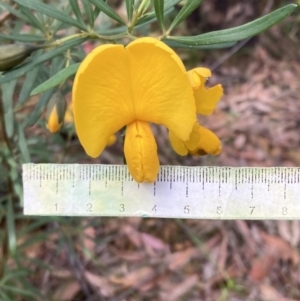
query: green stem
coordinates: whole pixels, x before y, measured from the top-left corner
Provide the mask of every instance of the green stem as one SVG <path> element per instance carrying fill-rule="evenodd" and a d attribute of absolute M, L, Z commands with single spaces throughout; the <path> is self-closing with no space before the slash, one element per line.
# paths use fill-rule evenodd
<path fill-rule="evenodd" d="M 124 38 L 128 38 L 132 40 L 136 39 L 136 37 L 132 35 L 128 32 L 124 32 L 119 34 L 113 35 L 100 35 L 95 32 L 83 32 L 81 33 L 76 34 L 60 39 L 56 40 L 53 42 L 46 44 L 37 46 L 39 47 L 37 48 L 44 49 L 45 49 L 59 46 L 64 43 L 73 39 L 78 38 L 83 38 L 98 39 L 106 41 L 112 41 Z"/>

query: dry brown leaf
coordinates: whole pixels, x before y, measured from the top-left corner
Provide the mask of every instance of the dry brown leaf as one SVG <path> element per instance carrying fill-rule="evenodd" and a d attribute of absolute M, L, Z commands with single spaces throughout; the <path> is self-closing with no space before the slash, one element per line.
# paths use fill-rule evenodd
<path fill-rule="evenodd" d="M 142 240 L 139 232 L 130 225 L 128 224 L 124 226 L 123 226 L 121 230 L 123 234 L 124 233 L 130 242 L 138 248 L 141 248 L 142 246 Z"/>
<path fill-rule="evenodd" d="M 68 270 L 62 269 L 64 270 L 55 270 L 51 271 L 51 275 L 56 277 L 59 278 L 64 278 L 62 279 L 70 278 L 74 275 Z"/>
<path fill-rule="evenodd" d="M 85 227 L 82 233 L 82 236 L 83 252 L 84 255 L 88 261 L 94 252 L 95 247 L 95 243 L 96 231 L 94 227 Z M 84 225 L 85 224 L 89 221 L 84 221 Z"/>
<path fill-rule="evenodd" d="M 143 251 L 130 251 L 126 252 L 118 252 L 118 257 L 127 261 L 132 262 L 140 262 L 145 259 L 146 255 L 147 254 Z"/>
<path fill-rule="evenodd" d="M 274 257 L 267 255 L 266 256 L 259 258 L 255 259 L 252 263 L 251 269 L 249 275 L 251 280 L 255 282 L 258 282 L 262 280 L 266 277 L 267 277 L 271 270 L 274 265 L 275 261 Z"/>
<path fill-rule="evenodd" d="M 139 287 L 141 283 L 146 282 L 151 279 L 154 274 L 154 270 L 150 267 L 144 267 L 137 269 L 130 272 L 124 276 L 118 276 L 112 275 L 109 277 L 109 281 L 113 283 L 118 284 L 124 287 Z"/>
<path fill-rule="evenodd" d="M 269 285 L 268 285 L 263 284 L 259 286 L 260 296 L 262 300 L 263 301 L 296 301 L 298 300 L 286 298 L 281 295 L 275 288 Z"/>
<path fill-rule="evenodd" d="M 197 275 L 195 274 L 190 276 L 189 276 L 179 284 L 177 283 L 173 289 L 169 292 L 167 294 L 165 299 L 163 300 L 169 301 L 173 301 L 180 300 L 181 297 L 190 291 L 198 283 L 199 279 Z"/>
<path fill-rule="evenodd" d="M 228 236 L 226 232 L 224 230 L 223 237 L 220 247 L 219 252 L 218 265 L 219 269 L 224 270 L 225 268 L 227 258 L 228 254 Z"/>
<path fill-rule="evenodd" d="M 292 223 L 292 236 L 291 245 L 293 246 L 297 246 L 299 244 L 300 240 L 300 221 L 298 220 L 293 220 Z"/>
<path fill-rule="evenodd" d="M 112 285 L 110 284 L 106 278 L 107 277 L 102 277 L 100 276 L 87 271 L 84 274 L 84 275 L 86 279 L 90 284 L 98 289 L 101 296 L 108 297 L 112 297 L 114 294 L 114 289 Z"/>
<path fill-rule="evenodd" d="M 261 237 L 265 244 L 265 248 L 266 248 L 268 253 L 278 259 L 290 260 L 292 261 L 294 265 L 298 265 L 300 262 L 300 256 L 298 252 L 293 248 L 285 241 L 282 238 L 271 235 L 268 234 L 262 231 L 260 231 L 260 233 Z"/>
<path fill-rule="evenodd" d="M 66 284 L 58 288 L 53 295 L 53 299 L 63 301 L 72 301 L 74 298 L 79 292 L 81 288 L 78 282 L 77 281 L 73 281 L 71 282 Z"/>
<path fill-rule="evenodd" d="M 189 248 L 189 249 L 182 251 L 181 251 L 168 255 L 166 259 L 168 263 L 168 268 L 172 271 L 182 268 L 185 265 L 195 256 L 198 254 L 198 253 L 200 251 L 195 248 Z"/>
<path fill-rule="evenodd" d="M 278 229 L 280 236 L 288 242 L 293 246 L 297 246 L 300 240 L 300 222 L 296 220 L 292 221 L 278 221 Z"/>
<path fill-rule="evenodd" d="M 255 242 L 253 238 L 249 228 L 247 224 L 244 220 L 236 220 L 235 223 L 237 225 L 236 229 L 240 232 L 243 237 L 244 241 L 248 243 L 247 244 L 252 252 L 254 252 L 256 247 Z"/>
<path fill-rule="evenodd" d="M 156 254 L 155 250 L 156 251 L 168 252 L 169 250 L 169 246 L 166 244 L 160 239 L 150 234 L 145 233 L 141 233 L 140 236 L 144 245 L 146 249 L 147 254 L 151 256 L 155 256 Z"/>

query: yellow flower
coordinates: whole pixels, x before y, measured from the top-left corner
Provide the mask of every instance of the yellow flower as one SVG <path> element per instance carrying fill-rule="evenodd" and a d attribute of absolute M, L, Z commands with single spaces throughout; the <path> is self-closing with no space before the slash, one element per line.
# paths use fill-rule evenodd
<path fill-rule="evenodd" d="M 46 119 L 46 127 L 51 133 L 55 133 L 58 132 L 63 124 L 65 112 L 66 110 L 66 101 L 64 97 L 64 96 L 60 90 L 57 90 L 51 97 L 47 105 L 46 110 L 45 121 Z"/>
<path fill-rule="evenodd" d="M 80 141 L 88 155 L 95 157 L 99 156 L 103 150 L 110 136 L 126 126 L 124 151 L 129 170 L 133 178 L 138 182 L 146 181 L 151 182 L 155 181 L 159 168 L 159 162 L 157 152 L 157 146 L 149 122 L 166 126 L 177 137 L 183 141 L 187 141 L 197 120 L 195 102 L 191 85 L 184 66 L 180 59 L 173 50 L 160 41 L 153 38 L 140 38 L 130 43 L 126 48 L 122 45 L 102 45 L 93 50 L 85 59 L 77 72 L 73 87 L 74 114 L 76 130 Z"/>
<path fill-rule="evenodd" d="M 208 155 L 206 154 L 218 155 L 222 149 L 221 143 L 218 137 L 211 131 L 200 125 L 197 121 L 193 128 L 193 130 L 188 141 L 182 141 L 176 134 L 169 130 L 169 139 L 173 148 L 178 155 L 184 156 L 189 153 L 193 155 Z M 210 115 L 214 110 L 216 106 L 223 94 L 223 87 L 219 84 L 207 89 L 205 86 L 206 81 L 211 75 L 211 71 L 206 68 L 196 68 L 188 71 L 188 76 L 193 90 L 196 106 L 197 114 L 206 115 Z M 195 140 L 198 141 L 195 148 Z M 201 139 L 198 139 L 199 135 Z"/>

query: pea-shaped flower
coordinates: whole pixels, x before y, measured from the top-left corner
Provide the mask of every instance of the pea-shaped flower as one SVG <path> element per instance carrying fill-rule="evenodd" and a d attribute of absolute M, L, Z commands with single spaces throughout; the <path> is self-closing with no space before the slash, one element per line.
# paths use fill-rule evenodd
<path fill-rule="evenodd" d="M 154 182 L 160 167 L 157 152 L 157 146 L 149 123 L 162 124 L 182 141 L 188 141 L 194 126 L 197 122 L 196 115 L 196 106 L 192 87 L 186 70 L 182 62 L 173 50 L 157 39 L 151 38 L 141 38 L 131 42 L 126 48 L 122 45 L 102 45 L 94 49 L 85 59 L 80 66 L 75 78 L 73 89 L 74 113 L 76 130 L 80 141 L 87 154 L 93 157 L 100 156 L 110 136 L 126 126 L 124 150 L 126 161 L 132 177 L 138 182 Z M 191 148 L 196 148 L 199 138 L 193 139 Z"/>

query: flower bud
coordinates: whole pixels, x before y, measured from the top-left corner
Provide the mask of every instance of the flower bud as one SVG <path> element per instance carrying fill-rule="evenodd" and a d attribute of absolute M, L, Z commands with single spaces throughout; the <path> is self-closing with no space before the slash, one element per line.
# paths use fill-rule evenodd
<path fill-rule="evenodd" d="M 31 55 L 31 53 L 39 48 L 38 46 L 23 44 L 8 44 L 6 45 L 1 45 L 0 48 L 0 71 L 6 71 L 18 65 Z"/>
<path fill-rule="evenodd" d="M 46 117 L 45 115 L 46 125 L 47 129 L 52 133 L 56 133 L 60 129 L 63 124 L 66 110 L 66 101 L 64 96 L 60 90 L 57 90 L 51 97 L 47 105 L 46 110 Z"/>

